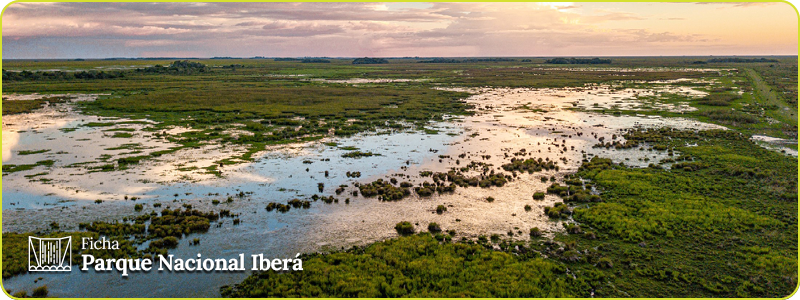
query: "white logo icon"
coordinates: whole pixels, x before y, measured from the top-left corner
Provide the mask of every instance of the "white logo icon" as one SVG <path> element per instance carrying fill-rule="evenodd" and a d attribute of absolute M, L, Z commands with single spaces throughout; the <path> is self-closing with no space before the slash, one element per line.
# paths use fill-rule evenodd
<path fill-rule="evenodd" d="M 60 272 L 67 272 L 71 271 L 71 236 L 60 238 L 39 238 L 29 236 L 29 271 Z"/>

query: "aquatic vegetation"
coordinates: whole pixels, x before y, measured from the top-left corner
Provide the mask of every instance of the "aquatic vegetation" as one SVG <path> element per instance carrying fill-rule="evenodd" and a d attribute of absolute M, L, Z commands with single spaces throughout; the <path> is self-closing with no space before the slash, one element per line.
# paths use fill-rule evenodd
<path fill-rule="evenodd" d="M 163 249 L 171 249 L 177 247 L 178 243 L 178 239 L 172 236 L 168 236 L 161 239 L 151 241 L 148 247 L 148 249 L 154 249 L 152 250 Z"/>
<path fill-rule="evenodd" d="M 549 158 L 544 159 L 540 158 L 536 159 L 532 158 L 526 159 L 520 159 L 515 157 L 510 159 L 510 163 L 502 165 L 502 168 L 506 171 L 515 171 L 532 173 L 537 172 L 548 170 L 554 170 L 558 171 L 559 167 L 555 161 L 550 161 Z"/>
<path fill-rule="evenodd" d="M 392 60 L 392 64 L 359 66 L 335 59 L 314 72 L 315 79 L 380 78 L 433 78 L 427 82 L 410 81 L 394 85 L 373 84 L 359 85 L 287 78 L 264 80 L 264 75 L 300 71 L 262 60 L 245 60 L 201 74 L 198 69 L 170 74 L 181 78 L 181 87 L 160 78 L 165 68 L 125 73 L 125 79 L 96 79 L 73 82 L 45 79 L 37 81 L 36 91 L 99 91 L 113 94 L 95 102 L 76 104 L 87 113 L 105 116 L 151 119 L 141 131 L 180 146 L 135 157 L 108 157 L 98 171 L 122 170 L 171 152 L 211 145 L 236 145 L 246 149 L 230 158 L 199 169 L 220 176 L 224 165 L 252 161 L 268 146 L 364 133 L 412 130 L 434 134 L 427 121 L 442 120 L 443 115 L 468 113 L 469 106 L 460 100 L 468 93 L 442 91 L 431 87 L 509 86 L 594 88 L 596 83 L 629 86 L 657 85 L 646 80 L 691 79 L 674 84 L 709 92 L 708 96 L 689 99 L 671 96 L 663 102 L 684 101 L 699 109 L 679 116 L 732 125 L 733 130 L 697 132 L 666 129 L 633 129 L 614 132 L 614 136 L 594 137 L 600 147 L 671 155 L 648 168 L 636 169 L 597 157 L 604 149 L 586 152 L 577 175 L 534 174 L 531 178 L 554 183 L 546 191 L 532 194 L 535 201 L 560 196 L 564 202 L 544 209 L 554 224 L 564 222 L 567 235 L 547 229 L 556 239 L 542 238 L 540 228 L 530 228 L 531 242 L 503 240 L 507 237 L 524 235 L 524 229 L 484 232 L 476 245 L 455 242 L 441 232 L 424 233 L 430 241 L 411 241 L 414 235 L 346 251 L 310 255 L 318 268 L 302 274 L 288 273 L 254 274 L 242 286 L 222 288 L 233 296 L 414 296 L 425 297 L 498 296 L 652 297 L 656 296 L 747 297 L 783 297 L 797 283 L 796 268 L 796 164 L 783 157 L 767 155 L 746 141 L 748 135 L 737 136 L 740 129 L 765 127 L 796 138 L 796 127 L 764 123 L 775 113 L 763 83 L 738 82 L 744 76 L 730 72 L 703 72 L 676 70 L 563 69 L 500 61 L 489 64 L 462 61 L 445 65 L 430 65 Z M 397 201 L 415 193 L 421 197 L 453 192 L 456 188 L 501 187 L 525 173 L 563 169 L 574 162 L 533 158 L 529 147 L 504 163 L 496 163 L 498 153 L 479 153 L 481 160 L 495 159 L 495 165 L 440 154 L 440 164 L 455 163 L 458 167 L 446 172 L 424 171 L 419 178 L 390 177 L 352 189 L 340 186 L 334 192 Z M 207 226 L 202 216 L 181 216 L 181 221 L 163 220 L 158 233 L 138 230 L 158 214 L 142 220 L 91 226 L 113 234 L 139 235 L 134 239 L 159 240 L 200 232 Z M 496 196 L 515 211 L 537 188 L 526 190 L 519 199 L 486 190 Z M 310 206 L 310 202 L 294 198 L 285 204 L 265 204 L 279 211 Z M 786 77 L 755 63 L 749 65 L 765 79 Z M 32 91 L 33 87 L 10 81 L 3 84 L 10 91 Z M 462 137 L 494 139 L 492 133 L 463 132 Z M 336 196 L 313 196 L 314 202 L 338 203 Z M 113 128 L 120 122 L 106 120 L 92 126 Z M 529 111 L 543 116 L 556 111 L 534 108 Z M 614 58 L 614 65 L 635 64 L 624 58 Z M 671 116 L 679 115 L 645 110 L 641 114 Z M 481 271 L 485 273 L 465 273 L 448 265 Z M 738 98 L 730 85 L 738 85 L 744 93 Z M 693 80 L 698 78 L 714 80 L 713 86 Z M 189 128 L 187 132 L 167 133 L 176 127 Z M 554 137 L 572 132 L 547 130 Z M 332 150 L 361 152 L 354 146 Z M 360 178 L 360 172 L 347 172 L 347 178 Z M 573 151 L 556 143 L 555 151 Z M 231 217 L 230 211 L 221 210 L 218 217 Z M 367 252 L 370 246 L 390 253 Z M 468 230 L 463 236 L 468 240 L 477 233 Z M 667 59 L 672 67 L 686 63 Z M 500 251 L 487 249 L 490 240 Z M 131 134 L 129 129 L 108 131 Z M 540 216 L 536 210 L 524 217 Z M 604 113 L 628 113 L 612 109 Z M 320 176 L 310 171 L 303 176 Z M 322 194 L 325 184 L 316 186 Z M 555 267 L 555 272 L 539 271 Z"/>
<path fill-rule="evenodd" d="M 40 150 L 26 150 L 18 151 L 17 154 L 20 155 L 28 155 L 45 153 L 50 151 L 50 149 L 42 149 Z"/>
<path fill-rule="evenodd" d="M 354 151 L 346 153 L 342 155 L 342 157 L 347 158 L 359 158 L 364 157 L 379 156 L 381 155 L 377 153 L 367 152 L 355 151 Z"/>
<path fill-rule="evenodd" d="M 363 197 L 373 197 L 378 196 L 381 201 L 396 201 L 400 200 L 412 194 L 409 189 L 404 187 L 397 187 L 382 179 L 380 179 L 368 184 L 360 184 L 358 187 Z"/>
<path fill-rule="evenodd" d="M 43 160 L 37 162 L 33 164 L 23 164 L 19 165 L 9 164 L 2 164 L 2 173 L 11 173 L 30 170 L 34 168 L 39 166 L 43 166 L 48 167 L 53 165 L 56 162 L 52 160 Z"/>
<path fill-rule="evenodd" d="M 594 263 L 597 269 L 629 268 L 635 265 L 635 272 L 619 274 L 614 287 L 598 288 L 597 293 L 615 295 L 614 290 L 622 288 L 631 295 L 654 295 L 664 293 L 679 295 L 724 295 L 740 297 L 758 295 L 786 295 L 795 287 L 796 259 L 796 193 L 796 161 L 763 149 L 734 132 L 720 131 L 678 131 L 666 130 L 635 133 L 642 135 L 651 135 L 649 139 L 662 139 L 685 155 L 680 160 L 693 159 L 672 170 L 646 168 L 636 169 L 614 164 L 608 159 L 594 158 L 583 163 L 575 178 L 591 179 L 601 192 L 604 201 L 574 208 L 573 218 L 578 224 L 565 227 L 571 235 L 558 238 L 578 243 L 574 247 L 585 249 L 601 245 L 614 245 L 614 249 L 601 246 L 598 253 L 601 257 Z M 735 247 L 717 247 L 732 238 L 736 239 L 736 245 L 761 245 L 766 251 L 750 251 Z M 772 267 L 751 263 L 766 260 L 783 262 Z M 696 257 L 693 253 L 708 253 L 702 258 Z M 754 283 L 747 278 L 761 278 Z M 746 202 L 740 199 L 759 199 Z"/>
<path fill-rule="evenodd" d="M 260 272 L 252 275 L 239 284 L 220 288 L 223 297 L 415 297 L 571 297 L 576 296 L 587 297 L 590 289 L 588 281 L 572 278 L 561 263 L 555 263 L 548 260 L 487 249 L 480 245 L 470 245 L 462 243 L 441 243 L 432 235 L 428 233 L 397 238 L 376 243 L 366 247 L 327 254 L 311 254 L 303 257 L 304 272 Z M 395 278 L 389 282 L 385 278 Z"/>

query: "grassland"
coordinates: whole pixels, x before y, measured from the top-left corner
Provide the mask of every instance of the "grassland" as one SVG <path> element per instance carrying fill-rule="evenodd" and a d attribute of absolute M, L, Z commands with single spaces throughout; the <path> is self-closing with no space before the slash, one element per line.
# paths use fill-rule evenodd
<path fill-rule="evenodd" d="M 40 108 L 48 104 L 62 103 L 68 101 L 69 97 L 46 97 L 41 99 L 31 100 L 7 100 L 3 97 L 2 104 L 2 115 L 10 115 L 24 113 L 28 113 Z"/>

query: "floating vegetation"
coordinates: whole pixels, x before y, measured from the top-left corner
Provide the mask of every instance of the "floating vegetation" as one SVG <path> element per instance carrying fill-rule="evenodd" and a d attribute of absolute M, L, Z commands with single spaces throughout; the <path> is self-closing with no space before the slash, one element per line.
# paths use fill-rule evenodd
<path fill-rule="evenodd" d="M 24 164 L 20 165 L 8 164 L 2 164 L 2 173 L 11 173 L 23 171 L 31 170 L 36 167 L 41 166 L 50 167 L 56 162 L 52 160 L 43 160 L 37 162 L 33 164 Z"/>
<path fill-rule="evenodd" d="M 396 187 L 389 182 L 382 179 L 379 179 L 369 184 L 360 184 L 358 187 L 362 196 L 367 197 L 373 197 L 378 196 L 381 201 L 398 201 L 412 194 L 408 188 L 400 187 Z"/>
<path fill-rule="evenodd" d="M 50 149 L 42 149 L 40 150 L 26 150 L 18 151 L 17 154 L 20 155 L 29 155 L 45 153 L 50 151 Z"/>
<path fill-rule="evenodd" d="M 512 158 L 510 163 L 502 165 L 502 168 L 506 171 L 516 171 L 532 173 L 537 172 L 549 170 L 554 170 L 558 171 L 559 169 L 556 162 L 551 161 L 547 158 L 543 160 L 542 158 L 534 159 L 533 158 L 525 159 Z"/>
<path fill-rule="evenodd" d="M 379 156 L 381 155 L 377 153 L 367 152 L 355 151 L 354 151 L 346 153 L 342 155 L 342 157 L 347 158 L 359 158 L 364 157 Z"/>

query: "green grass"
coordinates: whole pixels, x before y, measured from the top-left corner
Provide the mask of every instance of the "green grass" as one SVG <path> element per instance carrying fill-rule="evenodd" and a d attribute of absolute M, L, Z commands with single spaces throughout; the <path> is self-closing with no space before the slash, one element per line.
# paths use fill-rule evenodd
<path fill-rule="evenodd" d="M 23 164 L 19 165 L 11 164 L 2 164 L 2 173 L 11 173 L 31 170 L 39 166 L 44 166 L 48 167 L 54 164 L 54 160 L 43 160 L 37 162 L 33 164 Z"/>
<path fill-rule="evenodd" d="M 797 283 L 797 161 L 759 147 L 736 133 L 716 131 L 695 133 L 663 131 L 650 135 L 649 140 L 668 138 L 676 150 L 691 157 L 701 168 L 667 170 L 654 168 L 632 169 L 610 164 L 607 160 L 597 159 L 583 165 L 577 175 L 595 183 L 605 201 L 587 206 L 580 205 L 574 209 L 574 218 L 583 227 L 597 232 L 598 239 L 588 239 L 578 235 L 561 236 L 558 240 L 577 243 L 577 249 L 591 249 L 597 247 L 599 256 L 610 258 L 618 271 L 609 283 L 597 288 L 597 295 L 608 297 L 626 296 L 647 297 L 666 295 L 685 297 L 783 297 L 792 292 Z M 587 256 L 585 261 L 575 266 L 577 272 L 596 269 Z M 687 143 L 698 143 L 697 147 L 685 147 Z"/>
<path fill-rule="evenodd" d="M 482 246 L 450 243 L 442 244 L 427 233 L 378 242 L 365 248 L 358 248 L 326 255 L 314 254 L 303 257 L 303 270 L 283 273 L 267 272 L 257 273 L 249 277 L 241 284 L 231 287 L 222 287 L 223 297 L 563 297 L 586 296 L 590 287 L 581 280 L 576 280 L 567 274 L 564 265 L 539 258 L 521 258 L 511 254 L 487 249 Z"/>
<path fill-rule="evenodd" d="M 70 99 L 67 97 L 46 97 L 41 99 L 29 100 L 6 100 L 5 97 L 2 101 L 2 115 L 11 115 L 15 114 L 28 113 L 40 108 L 44 106 L 49 103 L 53 104 L 58 103 L 62 103 L 67 101 Z"/>

